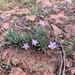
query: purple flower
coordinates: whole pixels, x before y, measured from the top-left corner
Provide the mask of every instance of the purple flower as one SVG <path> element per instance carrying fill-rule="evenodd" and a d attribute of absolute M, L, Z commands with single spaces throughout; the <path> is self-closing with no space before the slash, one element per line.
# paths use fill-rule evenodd
<path fill-rule="evenodd" d="M 33 39 L 32 40 L 32 45 L 36 46 L 38 43 L 38 41 Z"/>
<path fill-rule="evenodd" d="M 26 43 L 21 47 L 24 48 L 27 50 L 27 49 L 31 47 L 27 44 L 29 43 Z"/>
<path fill-rule="evenodd" d="M 46 24 L 46 22 L 42 20 L 40 20 L 39 24 L 43 26 L 47 25 Z"/>
<path fill-rule="evenodd" d="M 50 40 L 50 45 L 49 43 L 48 48 L 55 49 L 56 47 L 56 42 L 51 42 Z"/>

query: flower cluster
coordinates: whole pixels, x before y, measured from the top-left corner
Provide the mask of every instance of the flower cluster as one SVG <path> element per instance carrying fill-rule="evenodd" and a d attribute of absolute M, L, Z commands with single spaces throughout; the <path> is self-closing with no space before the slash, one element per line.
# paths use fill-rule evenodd
<path fill-rule="evenodd" d="M 48 48 L 55 49 L 56 47 L 56 42 L 51 42 L 50 40 L 50 45 L 49 43 Z M 39 42 L 38 42 L 37 38 L 36 40 L 34 39 L 32 39 L 32 44 L 33 46 L 37 46 Z M 27 44 L 29 43 L 25 43 L 22 48 L 25 48 L 26 50 L 31 47 Z"/>
<path fill-rule="evenodd" d="M 53 49 L 57 48 L 56 47 L 56 42 L 53 42 L 51 40 L 48 46 L 48 48 Z M 37 46 L 39 42 L 38 41 L 37 39 L 32 39 L 32 44 L 33 46 Z M 39 23 L 42 27 L 46 26 L 46 21 L 40 20 Z M 25 48 L 26 50 L 31 47 L 27 44 L 29 43 L 25 43 L 22 48 Z"/>
<path fill-rule="evenodd" d="M 36 39 L 32 39 L 32 45 L 37 46 L 37 44 L 40 43 L 36 40 L 38 39 L 34 40 Z M 22 48 L 25 48 L 26 50 L 31 47 L 27 44 L 29 43 L 25 43 Z"/>
<path fill-rule="evenodd" d="M 56 47 L 56 42 L 54 42 L 50 41 L 49 45 L 47 47 L 51 49 L 55 49 Z M 37 39 L 32 39 L 32 44 L 33 46 L 37 46 L 39 42 L 38 41 Z M 40 20 L 39 23 L 42 27 L 46 26 L 46 21 Z M 25 48 L 26 50 L 31 47 L 27 44 L 29 43 L 25 43 L 22 48 Z M 39 37 L 40 37 L 40 36 L 39 35 Z"/>
<path fill-rule="evenodd" d="M 39 43 L 37 39 L 32 39 L 32 44 L 33 46 L 37 46 L 38 42 Z M 39 23 L 43 28 L 46 24 L 46 21 L 40 20 Z M 29 43 L 24 43 L 23 47 L 21 48 L 25 48 L 26 50 L 31 47 L 27 44 Z"/>
<path fill-rule="evenodd" d="M 7 45 L 14 45 L 14 46 L 17 46 L 18 49 L 23 48 L 26 50 L 30 48 L 30 45 L 37 47 L 38 49 L 37 50 L 42 50 L 43 52 L 46 52 L 46 50 L 47 48 L 50 48 L 50 49 L 55 49 L 57 46 L 56 46 L 56 42 L 52 42 L 52 41 L 48 42 L 49 40 L 45 36 L 47 35 L 46 31 L 44 30 L 44 28 L 39 28 L 39 27 L 36 27 L 35 31 L 34 31 L 34 34 L 27 34 L 23 36 L 21 34 L 15 33 L 15 31 L 12 28 L 9 29 L 8 33 L 3 35 L 5 40 L 6 40 L 6 43 Z M 43 26 L 47 25 L 45 24 L 45 21 L 42 20 L 40 20 L 39 24 Z M 48 44 L 48 43 L 50 43 Z M 29 44 L 31 44 L 29 45 Z"/>

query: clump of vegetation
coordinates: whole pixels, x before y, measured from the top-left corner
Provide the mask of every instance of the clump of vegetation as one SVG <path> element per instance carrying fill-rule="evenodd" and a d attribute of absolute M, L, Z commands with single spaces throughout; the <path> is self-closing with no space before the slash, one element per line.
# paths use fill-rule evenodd
<path fill-rule="evenodd" d="M 69 22 L 73 24 L 75 23 L 75 16 L 70 16 L 69 18 Z"/>
<path fill-rule="evenodd" d="M 38 44 L 39 47 L 38 50 L 43 50 L 45 52 L 47 51 L 45 49 L 47 48 L 48 40 L 45 38 L 46 34 L 45 30 L 40 28 L 41 29 L 37 28 L 36 29 L 34 36 L 34 39 L 37 39 L 39 43 Z"/>
<path fill-rule="evenodd" d="M 22 0 L 22 4 L 26 3 L 27 8 L 31 11 L 31 14 L 33 14 L 37 15 L 38 13 L 38 5 L 37 0 Z"/>
<path fill-rule="evenodd" d="M 75 35 L 73 35 L 72 40 L 72 45 L 69 45 L 67 48 L 67 53 L 69 53 L 70 55 L 71 51 L 74 51 L 75 47 Z"/>
<path fill-rule="evenodd" d="M 0 0 L 0 8 L 3 9 L 7 9 L 7 6 L 5 4 L 9 2 L 12 2 L 14 4 L 18 2 L 19 3 L 23 6 L 25 3 L 27 7 L 27 8 L 32 12 L 28 14 L 33 14 L 37 15 L 38 13 L 38 5 L 37 0 L 17 0 L 19 1 L 15 0 Z"/>
<path fill-rule="evenodd" d="M 19 47 L 17 48 L 22 48 L 23 44 L 23 43 L 31 41 L 31 36 L 28 34 L 27 34 L 23 36 L 17 33 L 15 33 L 15 32 L 11 27 L 8 32 L 8 33 L 3 34 L 5 41 L 6 41 L 5 44 L 9 45 L 13 45 Z"/>
<path fill-rule="evenodd" d="M 28 34 L 24 35 L 24 36 L 20 34 L 15 32 L 11 27 L 8 31 L 8 33 L 3 34 L 5 41 L 6 41 L 5 44 L 9 45 L 13 45 L 17 47 L 18 48 L 23 48 L 23 46 L 26 50 L 27 49 L 26 45 L 27 47 L 29 43 L 30 44 L 38 48 L 38 50 L 43 50 L 45 52 L 47 51 L 45 49 L 47 48 L 47 44 L 48 42 L 46 38 L 45 39 L 46 33 L 43 28 L 37 28 L 35 29 L 35 33 L 30 35 L 31 34 Z"/>
<path fill-rule="evenodd" d="M 75 4 L 75 0 L 73 0 L 74 5 Z"/>
<path fill-rule="evenodd" d="M 0 8 L 2 9 L 6 9 L 5 2 L 5 0 L 0 0 Z"/>
<path fill-rule="evenodd" d="M 71 53 L 72 49 L 73 49 L 72 45 L 69 45 L 67 49 L 67 52 L 68 54 Z"/>

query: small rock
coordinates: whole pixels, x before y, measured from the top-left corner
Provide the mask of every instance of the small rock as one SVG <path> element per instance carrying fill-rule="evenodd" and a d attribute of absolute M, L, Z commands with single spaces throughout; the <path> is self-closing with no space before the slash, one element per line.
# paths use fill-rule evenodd
<path fill-rule="evenodd" d="M 72 2 L 72 0 L 64 0 L 67 1 L 70 5 Z"/>
<path fill-rule="evenodd" d="M 67 68 L 71 67 L 71 62 L 66 59 L 66 66 Z"/>
<path fill-rule="evenodd" d="M 14 66 L 15 64 L 15 66 L 20 63 L 19 59 L 15 57 L 12 57 L 11 61 Z"/>
<path fill-rule="evenodd" d="M 36 17 L 36 15 L 32 15 L 30 16 L 26 16 L 26 20 L 27 19 L 31 21 L 35 21 Z"/>
<path fill-rule="evenodd" d="M 61 30 L 62 29 L 60 29 L 56 26 L 52 24 L 51 26 L 53 27 L 54 31 L 54 35 L 57 36 L 62 33 Z"/>
<path fill-rule="evenodd" d="M 71 75 L 75 75 L 75 69 L 73 70 L 71 70 Z"/>
<path fill-rule="evenodd" d="M 21 9 L 22 13 L 22 14 L 26 14 L 30 11 L 26 8 L 22 8 L 24 9 Z"/>
<path fill-rule="evenodd" d="M 6 11 L 1 14 L 1 18 L 6 21 L 10 20 L 11 15 L 9 11 Z"/>
<path fill-rule="evenodd" d="M 6 7 L 11 8 L 9 9 L 13 8 L 13 3 L 11 2 L 7 3 L 6 2 Z"/>
<path fill-rule="evenodd" d="M 61 43 L 64 43 L 65 40 L 61 40 Z"/>
<path fill-rule="evenodd" d="M 69 34 L 74 35 L 75 33 L 75 26 L 73 25 L 67 25 L 65 28 L 66 33 Z"/>
<path fill-rule="evenodd" d="M 50 58 L 51 60 L 52 57 L 50 52 L 48 51 L 47 50 L 47 54 Z"/>
<path fill-rule="evenodd" d="M 75 59 L 75 52 L 73 52 L 72 54 L 74 61 Z"/>
<path fill-rule="evenodd" d="M 2 34 L 0 34 L 0 41 L 2 41 L 4 40 L 4 38 Z M 0 42 L 0 43 L 1 43 L 2 42 Z"/>
<path fill-rule="evenodd" d="M 15 10 L 13 10 L 13 9 L 9 11 L 13 16 L 16 12 L 15 11 Z"/>
<path fill-rule="evenodd" d="M 26 75 L 26 74 L 22 69 L 18 67 L 19 68 L 12 68 L 9 74 L 10 75 Z"/>
<path fill-rule="evenodd" d="M 8 51 L 7 51 L 3 53 L 2 56 L 2 60 L 6 60 L 5 59 L 8 53 Z"/>
<path fill-rule="evenodd" d="M 51 32 L 49 30 L 46 37 L 49 39 L 50 38 Z"/>
<path fill-rule="evenodd" d="M 2 14 L 2 11 L 0 9 L 0 14 Z"/>
<path fill-rule="evenodd" d="M 9 29 L 9 24 L 7 23 L 3 23 L 2 28 L 3 29 L 7 29 L 5 30 Z"/>
<path fill-rule="evenodd" d="M 46 0 L 41 2 L 43 2 L 43 4 L 44 7 L 48 6 L 52 7 L 53 3 L 54 5 L 53 1 L 51 2 L 48 0 Z"/>

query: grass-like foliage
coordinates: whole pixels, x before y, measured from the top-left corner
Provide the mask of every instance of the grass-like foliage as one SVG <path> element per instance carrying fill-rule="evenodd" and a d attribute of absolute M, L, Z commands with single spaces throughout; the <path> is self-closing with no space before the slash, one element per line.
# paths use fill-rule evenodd
<path fill-rule="evenodd" d="M 74 44 L 68 46 L 67 49 L 67 53 L 71 54 L 70 53 L 74 50 L 75 50 L 75 35 L 73 35 L 72 39 L 72 43 Z"/>
<path fill-rule="evenodd" d="M 36 39 L 38 42 L 37 46 L 34 47 L 39 48 L 36 50 L 41 50 L 45 52 L 47 51 L 45 49 L 47 48 L 47 44 L 48 42 L 46 38 L 45 39 L 46 34 L 45 30 L 41 28 L 36 28 L 34 32 L 36 33 L 30 35 L 28 34 L 24 35 L 24 36 L 20 34 L 15 32 L 11 27 L 8 31 L 8 33 L 4 33 L 3 35 L 5 40 L 5 44 L 9 45 L 13 45 L 17 47 L 18 48 L 22 48 L 25 43 L 31 44 L 32 46 L 32 39 Z"/>
<path fill-rule="evenodd" d="M 33 0 L 23 0 L 20 2 L 25 3 L 29 3 Z"/>
<path fill-rule="evenodd" d="M 73 0 L 74 5 L 75 4 L 75 0 Z"/>
<path fill-rule="evenodd" d="M 0 8 L 3 9 L 7 9 L 8 7 L 4 4 L 11 2 L 14 4 L 18 3 L 19 2 L 23 7 L 24 3 L 27 7 L 27 8 L 32 12 L 28 14 L 33 14 L 37 15 L 38 13 L 38 5 L 37 0 L 0 0 Z"/>
<path fill-rule="evenodd" d="M 31 12 L 31 14 L 33 14 L 37 15 L 38 13 L 38 8 L 39 10 L 37 0 L 23 0 L 22 3 L 22 4 L 26 3 L 26 5 Z"/>
<path fill-rule="evenodd" d="M 73 49 L 72 45 L 69 45 L 67 49 L 67 53 L 70 54 Z"/>
<path fill-rule="evenodd" d="M 47 32 L 43 29 L 41 28 L 36 28 L 35 34 L 34 35 L 34 39 L 37 39 L 39 43 L 38 46 L 39 46 L 38 50 L 43 50 L 45 52 L 47 51 L 45 49 L 47 48 L 47 44 L 48 42 L 46 38 L 45 39 L 46 33 Z"/>
<path fill-rule="evenodd" d="M 6 41 L 5 44 L 17 46 L 19 48 L 21 48 L 23 45 L 23 43 L 31 41 L 31 36 L 27 34 L 23 36 L 17 33 L 16 34 L 12 28 L 10 28 L 8 32 L 8 33 L 3 34 L 5 41 Z"/>

